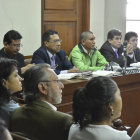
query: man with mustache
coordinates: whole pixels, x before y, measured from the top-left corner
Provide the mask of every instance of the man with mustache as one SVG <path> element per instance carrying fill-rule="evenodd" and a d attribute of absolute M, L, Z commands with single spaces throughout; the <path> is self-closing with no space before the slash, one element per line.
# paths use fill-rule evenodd
<path fill-rule="evenodd" d="M 20 53 L 19 54 L 20 49 L 22 46 L 21 41 L 22 37 L 20 33 L 14 30 L 12 30 L 8 31 L 4 36 L 3 41 L 4 46 L 0 51 L 0 57 L 2 57 L 16 60 L 17 62 L 18 71 L 20 75 L 24 73 L 27 69 L 33 66 L 35 64 L 29 64 L 25 66 L 24 60 L 24 56 Z"/>
<path fill-rule="evenodd" d="M 71 52 L 69 56 L 69 61 L 76 67 L 81 71 L 87 71 L 87 70 L 91 71 L 95 71 L 104 69 L 104 68 L 107 63 L 106 59 L 102 56 L 95 46 L 95 37 L 91 31 L 87 31 L 83 32 L 80 36 L 80 40 L 79 44 L 74 47 Z"/>
<path fill-rule="evenodd" d="M 32 63 L 38 64 L 39 63 L 46 63 L 50 65 L 51 65 L 51 67 L 55 72 L 57 74 L 63 73 L 67 73 L 78 72 L 79 70 L 71 65 L 68 61 L 66 57 L 65 51 L 60 49 L 61 45 L 61 41 L 59 37 L 58 32 L 57 32 L 53 30 L 47 30 L 43 35 L 42 39 L 43 43 L 41 47 L 34 52 L 32 59 Z"/>
<path fill-rule="evenodd" d="M 42 140 L 46 139 L 57 140 L 67 140 L 69 129 L 72 122 L 72 118 L 70 115 L 57 111 L 57 108 L 53 105 L 61 103 L 62 99 L 62 90 L 64 87 L 63 83 L 60 81 L 55 73 L 50 67 L 48 64 L 38 64 L 33 67 L 27 70 L 24 74 L 23 88 L 25 99 L 25 103 L 27 104 L 17 109 L 12 113 L 11 122 L 11 130 L 14 132 L 21 132 L 23 133 L 30 138 L 34 140 Z"/>

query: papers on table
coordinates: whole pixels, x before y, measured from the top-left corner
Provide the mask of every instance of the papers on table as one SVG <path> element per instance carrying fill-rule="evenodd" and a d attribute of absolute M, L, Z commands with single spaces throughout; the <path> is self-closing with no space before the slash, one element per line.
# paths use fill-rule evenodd
<path fill-rule="evenodd" d="M 69 79 L 76 78 L 77 75 L 78 77 L 79 73 L 67 73 L 65 74 L 60 74 L 58 75 L 58 79 L 63 80 Z"/>
<path fill-rule="evenodd" d="M 58 75 L 58 79 L 63 80 L 75 78 L 80 79 L 89 79 L 87 78 L 92 77 L 92 71 L 83 71 L 85 72 L 76 73 L 72 73 L 60 74 Z"/>
<path fill-rule="evenodd" d="M 140 62 L 136 62 L 138 63 L 133 63 L 129 65 L 135 67 L 140 67 Z"/>
<path fill-rule="evenodd" d="M 113 71 L 109 71 L 97 70 L 99 71 L 92 72 L 93 76 L 112 76 L 117 72 Z"/>
<path fill-rule="evenodd" d="M 100 70 L 93 72 L 89 71 L 78 73 L 74 73 L 60 74 L 58 75 L 58 79 L 62 80 L 73 79 L 71 78 L 84 79 L 90 79 L 91 77 L 98 76 L 112 76 L 116 74 L 116 72 L 114 71 L 107 71 Z"/>

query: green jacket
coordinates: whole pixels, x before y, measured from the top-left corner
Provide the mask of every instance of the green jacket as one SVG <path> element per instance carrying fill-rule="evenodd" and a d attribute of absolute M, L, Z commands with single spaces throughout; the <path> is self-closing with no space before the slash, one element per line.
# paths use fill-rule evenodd
<path fill-rule="evenodd" d="M 33 140 L 67 140 L 68 138 L 68 134 L 70 126 L 72 123 L 72 118 L 70 115 L 57 111 L 53 110 L 48 104 L 43 101 L 39 100 L 35 100 L 32 104 L 28 105 L 24 105 L 13 112 L 11 118 L 11 123 L 10 127 L 12 132 L 18 132 L 22 133 Z"/>
<path fill-rule="evenodd" d="M 104 57 L 105 56 L 102 56 L 100 52 L 95 48 L 94 49 L 93 51 L 92 49 L 92 53 L 90 57 L 84 50 L 80 43 L 74 47 L 69 56 L 68 60 L 76 67 L 81 71 L 85 71 L 88 70 L 93 71 L 102 70 L 107 63 L 108 63 Z"/>

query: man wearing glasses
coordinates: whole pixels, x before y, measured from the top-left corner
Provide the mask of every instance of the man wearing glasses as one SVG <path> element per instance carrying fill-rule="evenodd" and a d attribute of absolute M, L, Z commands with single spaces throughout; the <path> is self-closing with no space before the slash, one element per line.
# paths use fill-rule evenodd
<path fill-rule="evenodd" d="M 0 51 L 0 58 L 2 57 L 11 59 L 15 59 L 18 63 L 18 70 L 20 75 L 24 73 L 27 69 L 33 66 L 33 64 L 28 64 L 26 67 L 24 61 L 24 57 L 20 52 L 19 54 L 20 48 L 21 47 L 22 47 L 21 41 L 22 37 L 18 32 L 14 30 L 11 30 L 7 32 L 4 36 L 3 42 L 4 46 Z"/>
<path fill-rule="evenodd" d="M 131 62 L 132 63 L 134 62 L 133 60 L 133 56 L 132 51 L 133 53 L 133 47 L 131 43 L 128 43 L 123 46 L 122 44 L 121 46 L 122 35 L 121 31 L 117 29 L 112 29 L 108 32 L 107 37 L 107 41 L 105 41 L 105 43 L 101 46 L 100 50 L 101 54 L 105 57 L 108 62 L 114 62 L 119 64 L 121 68 L 122 67 L 126 66 L 125 65 L 125 61 L 126 62 L 124 57 L 128 58 L 127 59 L 127 66 L 129 66 Z"/>
<path fill-rule="evenodd" d="M 67 140 L 68 136 L 69 129 L 72 122 L 72 118 L 70 115 L 57 111 L 57 108 L 52 104 L 57 104 L 61 103 L 62 99 L 62 90 L 64 87 L 63 83 L 59 81 L 57 76 L 53 70 L 52 70 L 48 64 L 38 64 L 33 67 L 27 70 L 24 74 L 23 89 L 25 97 L 25 101 L 26 105 L 24 105 L 21 107 L 15 110 L 12 114 L 11 121 L 11 125 L 10 127 L 12 132 L 20 132 L 24 134 L 30 138 L 30 139 L 37 140 L 43 140 L 47 139 L 52 140 Z"/>
<path fill-rule="evenodd" d="M 70 64 L 66 58 L 66 55 L 64 51 L 60 49 L 61 45 L 61 41 L 59 37 L 57 32 L 52 30 L 50 30 L 46 31 L 43 35 L 42 42 L 43 40 L 43 45 L 38 49 L 34 52 L 32 59 L 32 63 L 38 64 L 39 63 L 45 63 L 50 64 L 52 69 L 57 73 L 55 74 L 65 73 L 78 72 L 78 69 L 74 67 Z"/>

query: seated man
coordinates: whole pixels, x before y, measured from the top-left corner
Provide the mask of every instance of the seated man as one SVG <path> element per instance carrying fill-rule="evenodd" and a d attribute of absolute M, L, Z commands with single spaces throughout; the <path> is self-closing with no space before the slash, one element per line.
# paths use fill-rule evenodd
<path fill-rule="evenodd" d="M 104 67 L 107 63 L 107 61 L 105 59 L 95 47 L 95 37 L 92 32 L 88 31 L 83 32 L 80 36 L 80 40 L 79 44 L 74 47 L 71 52 L 68 59 L 69 59 L 70 62 L 81 71 L 86 71 L 88 70 L 93 71 L 100 70 L 104 69 Z"/>
<path fill-rule="evenodd" d="M 18 70 L 20 75 L 24 73 L 27 69 L 33 66 L 33 64 L 29 64 L 26 66 L 25 67 L 24 61 L 24 57 L 20 52 L 19 54 L 20 47 L 23 45 L 19 42 L 21 42 L 22 37 L 18 32 L 14 30 L 11 30 L 7 32 L 4 36 L 3 42 L 4 46 L 0 51 L 0 57 L 8 58 L 11 59 L 15 59 L 18 63 Z"/>
<path fill-rule="evenodd" d="M 116 29 L 113 29 L 109 31 L 107 37 L 107 41 L 102 45 L 100 50 L 101 54 L 105 57 L 108 62 L 115 62 L 119 64 L 121 68 L 122 67 L 124 66 L 124 56 L 122 55 L 123 51 L 123 46 L 121 44 L 122 35 L 120 31 Z M 127 44 L 126 50 L 127 60 L 127 66 L 129 66 L 131 62 L 132 64 L 133 62 L 133 58 L 132 54 L 131 54 L 133 50 L 132 51 L 132 46 L 131 44 Z"/>
<path fill-rule="evenodd" d="M 64 51 L 60 49 L 61 41 L 63 40 L 60 40 L 57 32 L 52 30 L 50 30 L 46 31 L 43 35 L 43 39 L 42 37 L 43 43 L 43 45 L 38 49 L 34 52 L 32 59 L 32 63 L 38 64 L 39 63 L 46 63 L 50 64 L 52 69 L 56 72 L 56 74 L 64 73 L 77 72 L 78 70 L 77 68 L 73 68 L 73 67 L 68 61 L 66 58 L 65 52 Z"/>
<path fill-rule="evenodd" d="M 25 136 L 27 136 L 32 139 L 45 140 L 43 139 L 60 140 L 67 140 L 69 128 L 71 124 L 72 120 L 71 116 L 67 114 L 57 111 L 56 112 L 57 108 L 52 104 L 57 104 L 61 103 L 62 97 L 62 89 L 64 88 L 63 84 L 59 81 L 57 76 L 48 64 L 37 64 L 37 65 L 27 70 L 24 75 L 23 87 L 24 87 L 25 102 L 26 104 L 19 108 L 14 111 L 11 118 L 11 130 L 14 132 L 21 132 L 25 134 Z"/>
<path fill-rule="evenodd" d="M 132 44 L 133 48 L 133 50 L 132 54 L 134 57 L 134 62 L 140 62 L 140 49 L 137 47 L 138 43 L 138 36 L 136 32 L 127 32 L 125 35 L 125 36 L 124 40 L 131 44 Z"/>

